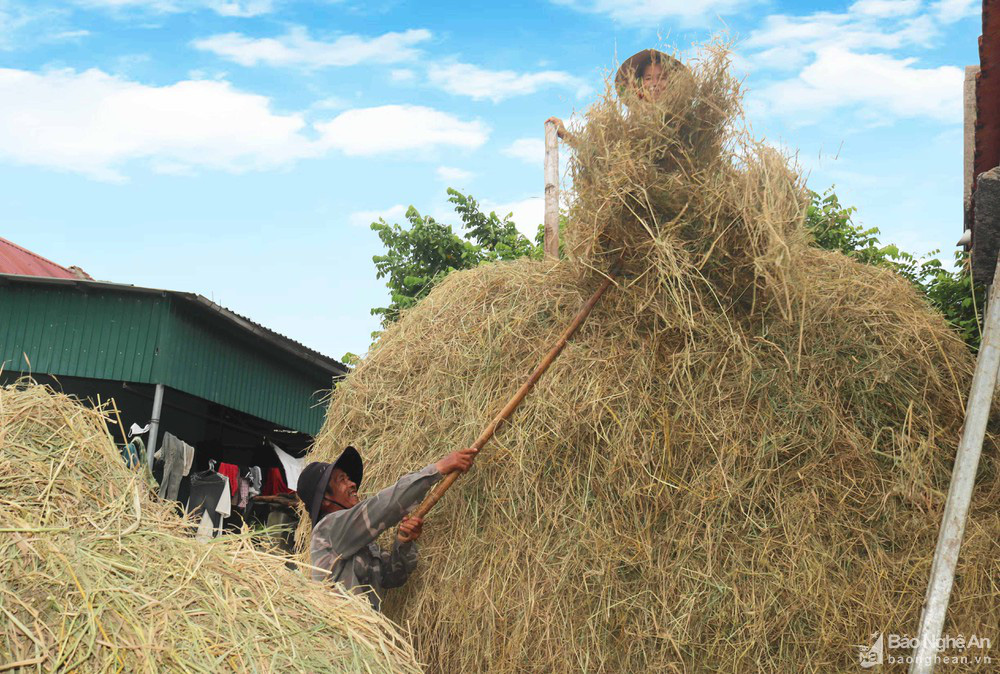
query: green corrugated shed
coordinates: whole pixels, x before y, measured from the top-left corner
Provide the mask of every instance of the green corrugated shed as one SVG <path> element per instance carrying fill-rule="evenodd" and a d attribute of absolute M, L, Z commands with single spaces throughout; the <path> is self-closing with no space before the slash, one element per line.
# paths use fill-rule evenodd
<path fill-rule="evenodd" d="M 198 295 L 99 282 L 6 275 L 0 274 L 0 360 L 5 370 L 163 385 L 314 436 L 322 425 L 323 409 L 318 405 L 320 393 L 331 388 L 334 379 L 347 373 L 343 365 L 227 310 Z"/>

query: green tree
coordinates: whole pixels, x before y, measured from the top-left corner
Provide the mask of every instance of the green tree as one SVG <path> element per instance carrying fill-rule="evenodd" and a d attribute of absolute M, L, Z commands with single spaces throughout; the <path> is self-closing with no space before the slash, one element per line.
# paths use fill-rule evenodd
<path fill-rule="evenodd" d="M 854 223 L 852 217 L 857 209 L 842 205 L 831 187 L 823 195 L 810 191 L 811 201 L 807 211 L 806 226 L 812 232 L 817 247 L 839 251 L 861 262 L 889 268 L 906 278 L 920 290 L 934 307 L 940 311 L 971 349 L 977 350 L 981 339 L 980 316 L 985 297 L 984 287 L 973 285 L 968 266 L 968 255 L 962 251 L 955 252 L 955 271 L 950 271 L 935 257 L 940 251 L 932 251 L 922 259 L 891 244 L 880 245 L 878 228 L 865 228 Z"/>
<path fill-rule="evenodd" d="M 401 311 L 410 307 L 423 297 L 452 270 L 471 268 L 483 263 L 527 257 L 542 258 L 543 229 L 540 225 L 534 243 L 519 233 L 509 213 L 502 218 L 494 212 L 484 213 L 476 200 L 453 189 L 447 189 L 448 197 L 460 219 L 463 235 L 457 234 L 452 227 L 421 215 L 412 205 L 406 213 L 408 228 L 380 220 L 372 224 L 386 249 L 385 254 L 373 257 L 378 278 L 385 278 L 391 300 L 389 306 L 372 309 L 372 314 L 381 316 L 383 328 L 398 318 Z M 912 282 L 944 316 L 973 350 L 978 349 L 981 336 L 980 322 L 985 293 L 982 287 L 973 285 L 968 269 L 968 256 L 963 252 L 955 252 L 955 272 L 945 268 L 934 251 L 920 258 L 891 244 L 881 245 L 878 228 L 866 228 L 854 223 L 855 208 L 844 206 L 831 188 L 822 194 L 811 192 L 805 223 L 818 247 L 838 251 L 863 263 L 889 268 Z"/>
<path fill-rule="evenodd" d="M 385 278 L 390 292 L 390 305 L 372 309 L 370 313 L 381 317 L 383 327 L 398 319 L 400 312 L 412 306 L 431 291 L 433 287 L 452 271 L 471 268 L 483 263 L 524 257 L 541 258 L 543 248 L 537 236 L 533 243 L 517 231 L 509 213 L 501 218 L 494 212 L 484 213 L 474 198 L 449 188 L 448 197 L 460 219 L 464 236 L 457 234 L 451 226 L 422 215 L 411 205 L 405 215 L 408 227 L 387 223 L 384 219 L 371 223 L 371 229 L 377 233 L 386 250 L 385 254 L 373 256 L 377 278 Z"/>

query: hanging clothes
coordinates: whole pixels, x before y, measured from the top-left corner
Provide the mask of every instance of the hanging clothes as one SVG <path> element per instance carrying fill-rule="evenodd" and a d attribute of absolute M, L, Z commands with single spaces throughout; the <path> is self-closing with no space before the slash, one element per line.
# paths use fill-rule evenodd
<path fill-rule="evenodd" d="M 201 512 L 198 529 L 195 538 L 202 542 L 206 541 L 221 533 L 223 520 L 231 514 L 231 498 L 228 477 L 211 470 L 194 473 L 190 478 L 191 490 L 187 505 L 187 514 Z"/>
<path fill-rule="evenodd" d="M 138 448 L 134 442 L 130 442 L 122 447 L 120 451 L 127 467 L 133 469 L 139 465 L 140 459 Z"/>
<path fill-rule="evenodd" d="M 168 431 L 164 434 L 162 447 L 154 454 L 155 458 L 163 457 L 164 464 L 163 474 L 158 495 L 161 499 L 177 500 L 178 492 L 180 480 L 184 473 L 187 454 L 185 447 L 190 447 Z"/>
<path fill-rule="evenodd" d="M 237 466 L 229 463 L 221 463 L 218 468 L 218 473 L 228 477 L 230 489 L 230 495 L 231 497 L 235 496 L 239 483 L 239 470 Z"/>
<path fill-rule="evenodd" d="M 264 484 L 263 495 L 267 496 L 290 493 L 294 490 L 288 488 L 279 468 L 274 467 L 269 470 Z"/>
<path fill-rule="evenodd" d="M 239 479 L 238 486 L 238 495 L 236 503 L 236 507 L 244 510 L 249 506 L 250 486 L 250 481 L 244 477 Z"/>
<path fill-rule="evenodd" d="M 245 477 L 249 480 L 250 485 L 249 492 L 249 497 L 251 498 L 255 496 L 261 495 L 262 485 L 262 472 L 259 466 L 251 466 Z"/>
<path fill-rule="evenodd" d="M 285 452 L 274 443 L 269 441 L 270 445 L 282 464 L 285 474 L 287 487 L 291 490 L 297 489 L 297 485 L 298 479 L 306 464 L 304 457 L 302 458 L 296 458 Z"/>

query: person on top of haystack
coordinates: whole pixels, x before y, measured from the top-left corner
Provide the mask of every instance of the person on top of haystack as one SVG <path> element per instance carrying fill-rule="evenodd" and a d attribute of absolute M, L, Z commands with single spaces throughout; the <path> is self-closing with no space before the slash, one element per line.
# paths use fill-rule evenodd
<path fill-rule="evenodd" d="M 619 96 L 629 90 L 640 100 L 656 100 L 667 88 L 671 75 L 678 71 L 687 70 L 686 66 L 673 56 L 652 48 L 639 51 L 624 61 L 616 73 L 615 83 Z M 572 146 L 575 140 L 575 135 L 568 131 L 560 118 L 552 116 L 547 121 L 556 124 L 558 137 Z"/>
<path fill-rule="evenodd" d="M 449 454 L 419 471 L 402 476 L 395 484 L 362 501 L 357 494 L 363 475 L 363 462 L 356 448 L 347 446 L 334 463 L 314 462 L 306 466 L 298 479 L 298 493 L 307 508 L 313 526 L 310 544 L 313 578 L 319 580 L 328 578 L 340 583 L 350 591 L 366 595 L 374 608 L 379 611 L 385 589 L 402 586 L 417 564 L 416 540 L 422 532 L 423 519 L 407 516 L 408 511 L 421 502 L 432 486 L 445 474 L 468 471 L 479 450 L 467 448 Z M 399 527 L 390 553 L 383 550 L 376 541 L 382 533 L 398 523 Z"/>

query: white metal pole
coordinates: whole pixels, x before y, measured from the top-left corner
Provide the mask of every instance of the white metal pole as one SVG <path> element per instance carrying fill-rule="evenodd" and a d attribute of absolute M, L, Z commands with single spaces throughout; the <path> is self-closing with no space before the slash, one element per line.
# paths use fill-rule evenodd
<path fill-rule="evenodd" d="M 978 465 L 1000 364 L 1000 265 L 997 265 L 987 304 L 984 334 L 977 361 L 966 409 L 965 422 L 957 452 L 936 548 L 919 628 L 918 642 L 909 671 L 912 674 L 932 674 L 948 606 Z"/>
<path fill-rule="evenodd" d="M 559 177 L 558 140 L 556 124 L 550 121 L 546 121 L 545 126 L 544 193 L 545 197 L 544 212 L 544 242 L 543 247 L 546 258 L 559 259 L 559 226 L 558 187 Z"/>
<path fill-rule="evenodd" d="M 156 384 L 155 389 L 150 427 L 149 436 L 147 446 L 147 460 L 151 473 L 153 466 L 153 455 L 156 450 L 157 444 L 158 430 L 163 402 L 164 388 L 163 384 Z"/>

